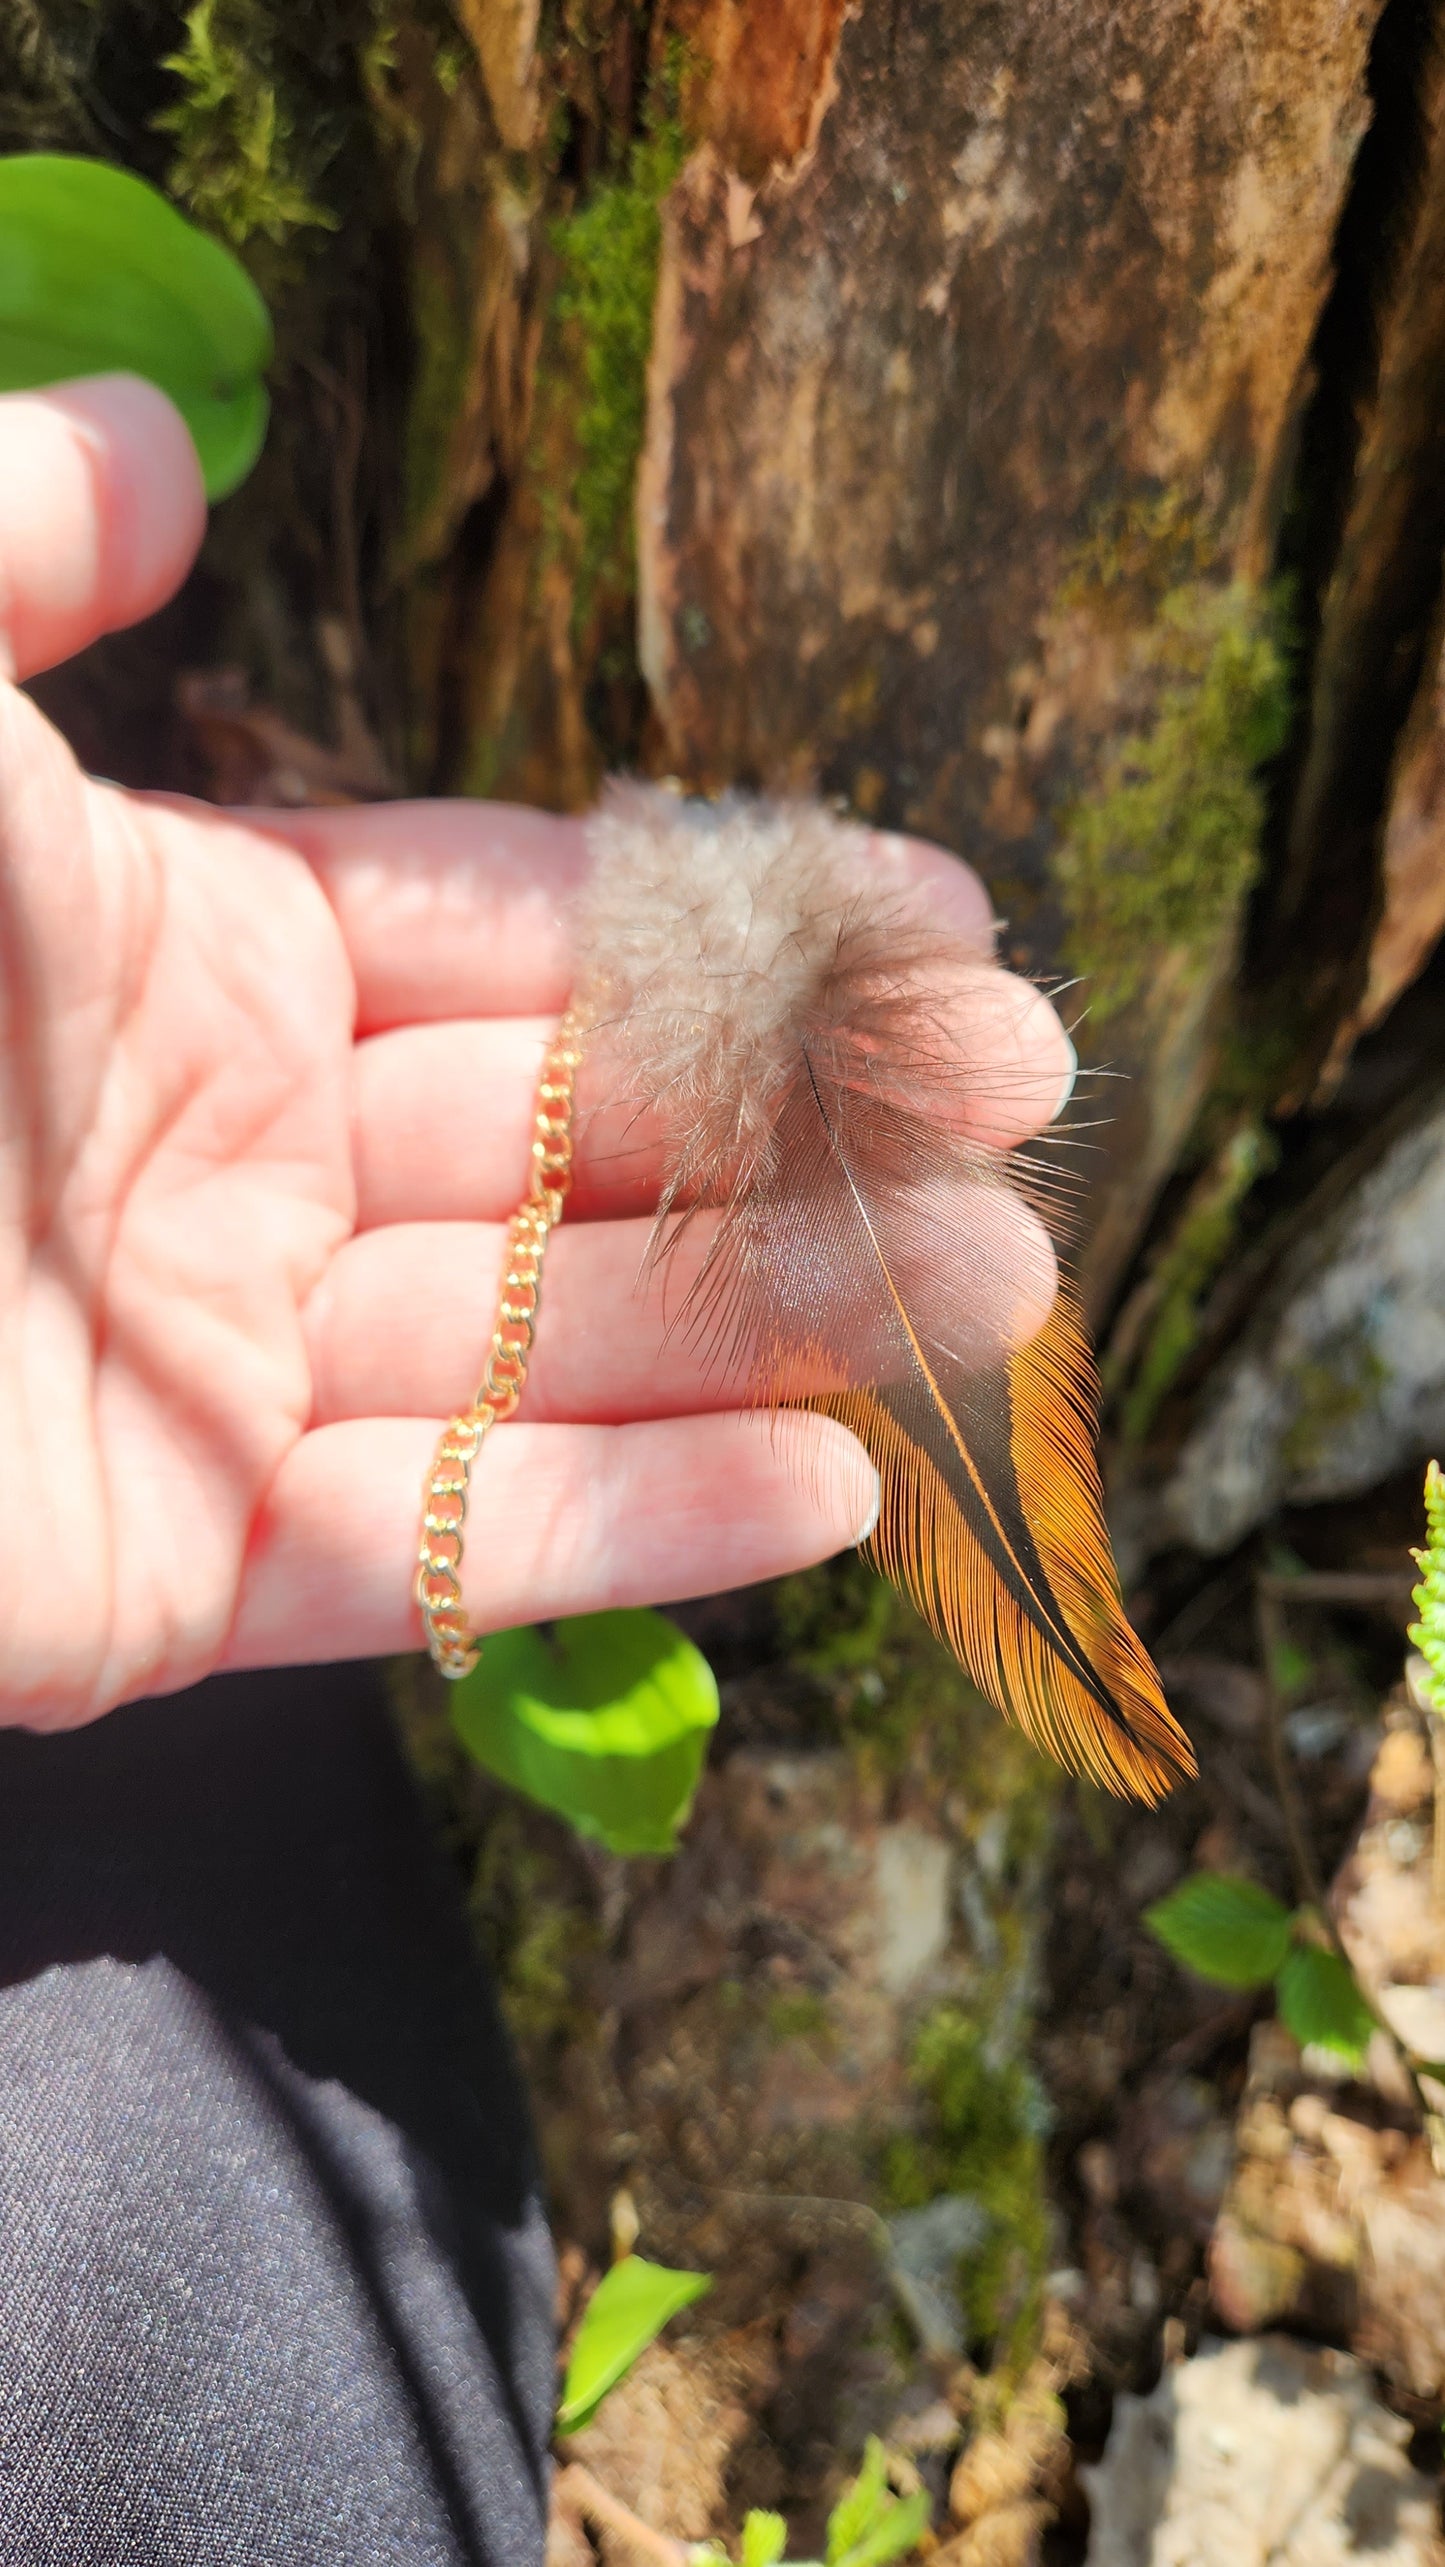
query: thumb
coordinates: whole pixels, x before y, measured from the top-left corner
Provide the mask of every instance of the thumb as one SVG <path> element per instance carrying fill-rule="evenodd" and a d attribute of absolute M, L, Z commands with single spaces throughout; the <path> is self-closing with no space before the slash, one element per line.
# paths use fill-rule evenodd
<path fill-rule="evenodd" d="M 43 392 L 0 395 L 0 667 L 20 678 L 55 665 L 99 636 L 142 619 L 170 598 L 190 567 L 204 532 L 206 505 L 198 460 L 183 419 L 162 393 L 135 375 L 115 374 L 86 378 Z"/>

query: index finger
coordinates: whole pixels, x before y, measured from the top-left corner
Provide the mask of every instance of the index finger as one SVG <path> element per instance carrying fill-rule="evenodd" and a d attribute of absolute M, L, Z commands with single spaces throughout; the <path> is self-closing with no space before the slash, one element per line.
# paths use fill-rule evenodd
<path fill-rule="evenodd" d="M 205 525 L 205 499 L 195 447 L 177 410 L 154 386 L 132 375 L 112 374 L 75 380 L 44 392 L 6 394 L 0 401 L 0 670 L 23 677 L 51 668 L 103 635 L 148 616 L 177 590 L 199 546 Z"/>
<path fill-rule="evenodd" d="M 434 801 L 299 812 L 247 813 L 247 823 L 291 844 L 312 866 L 338 920 L 356 981 L 359 1033 L 375 1032 L 425 1020 L 558 1014 L 571 996 L 574 968 L 570 920 L 588 868 L 585 821 L 512 805 L 464 801 Z M 922 841 L 876 831 L 871 838 L 873 858 L 889 886 L 919 900 L 935 922 L 981 959 L 992 954 L 993 920 L 987 893 L 977 874 L 960 860 Z"/>

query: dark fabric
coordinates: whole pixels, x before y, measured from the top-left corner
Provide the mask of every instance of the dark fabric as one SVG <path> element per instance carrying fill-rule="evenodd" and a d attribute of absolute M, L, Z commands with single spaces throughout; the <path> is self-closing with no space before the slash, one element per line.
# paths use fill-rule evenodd
<path fill-rule="evenodd" d="M 371 1678 L 345 1669 L 218 1681 L 56 1739 L 0 1734 L 0 2560 L 12 2567 L 535 2567 L 542 2557 L 546 2446 L 553 2396 L 552 2271 L 525 2108 L 492 1997 Z"/>

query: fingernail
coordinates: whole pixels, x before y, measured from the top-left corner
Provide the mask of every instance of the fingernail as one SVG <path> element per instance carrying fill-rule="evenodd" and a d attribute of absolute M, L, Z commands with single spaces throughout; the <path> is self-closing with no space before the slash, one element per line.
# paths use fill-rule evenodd
<path fill-rule="evenodd" d="M 1077 1051 L 1066 1032 L 1064 1038 L 1069 1058 L 1069 1064 L 1052 1119 L 1057 1119 L 1070 1102 L 1075 1086 L 1079 1065 Z"/>
<path fill-rule="evenodd" d="M 874 1492 L 870 1508 L 855 1537 L 855 1546 L 862 1547 L 876 1530 L 881 1515 L 881 1476 L 874 1470 Z"/>

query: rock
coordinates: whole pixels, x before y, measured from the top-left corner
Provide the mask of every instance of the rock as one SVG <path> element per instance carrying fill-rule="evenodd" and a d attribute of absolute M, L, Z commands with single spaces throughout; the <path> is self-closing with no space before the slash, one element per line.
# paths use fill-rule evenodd
<path fill-rule="evenodd" d="M 565 2443 L 566 2458 L 582 2462 L 606 2488 L 654 2530 L 685 2541 L 702 2541 L 725 2519 L 728 2479 L 738 2451 L 747 2438 L 760 2390 L 775 2374 L 776 2356 L 766 2323 L 705 2342 L 655 2342 L 607 2397 L 593 2422 Z M 621 2534 L 602 2533 L 602 2546 L 609 2567 L 634 2567 L 635 2552 Z"/>
<path fill-rule="evenodd" d="M 1275 2336 L 1243 2343 L 1206 2342 L 1194 2358 L 1166 2372 L 1149 2397 L 1119 2396 L 1103 2460 L 1082 2472 L 1093 2515 L 1086 2567 L 1279 2567 L 1341 2567 L 1365 2554 L 1373 2567 L 1441 2567 L 1435 2488 L 1407 2460 L 1408 2426 L 1378 2403 L 1363 2368 L 1348 2355 Z"/>
<path fill-rule="evenodd" d="M 968 2195 L 946 2195 L 919 2209 L 896 2214 L 888 2222 L 894 2288 L 927 2351 L 957 2357 L 964 2349 L 963 2318 L 958 2289 L 960 2259 L 979 2250 L 988 2236 L 991 2220 L 982 2204 Z"/>
<path fill-rule="evenodd" d="M 1209 2245 L 1209 2275 L 1215 2312 L 1232 2328 L 1251 2333 L 1287 2320 L 1348 2337 L 1359 2318 L 1359 2225 L 1341 2199 L 1341 2157 L 1349 2154 L 1349 2133 L 1342 2131 L 1338 2150 L 1329 2145 L 1336 2119 L 1302 2067 L 1298 2047 L 1280 2024 L 1257 2025 L 1251 2040 L 1249 2074 L 1235 2132 L 1236 2167 Z M 1301 2101 L 1318 2110 L 1295 2111 Z"/>
<path fill-rule="evenodd" d="M 1051 2507 L 1038 2501 L 1020 2500 L 1005 2504 L 985 2515 L 970 2529 L 932 2554 L 930 2567 L 1039 2567 L 1043 2533 L 1050 2519 Z"/>
<path fill-rule="evenodd" d="M 1371 1796 L 1359 1836 L 1338 1877 L 1331 1901 L 1355 1966 L 1393 2021 L 1403 2000 L 1405 2009 L 1438 2006 L 1445 1997 L 1445 1915 L 1435 1906 L 1431 1860 L 1434 1766 L 1418 1717 L 1407 1711 L 1394 1713 L 1371 1772 Z M 1433 2046 L 1422 2021 L 1409 2031 L 1403 2018 L 1397 2028 L 1426 2056 L 1445 2056 Z"/>
<path fill-rule="evenodd" d="M 950 1886 L 953 1867 L 952 1850 L 945 1840 L 921 1827 L 900 1824 L 880 1831 L 876 1853 L 876 1893 L 882 1934 L 876 1963 L 879 1980 L 889 1995 L 900 1998 L 914 1992 L 944 1951 L 950 1935 Z"/>
<path fill-rule="evenodd" d="M 1406 2398 L 1429 2403 L 1445 2395 L 1445 2180 L 1435 2168 L 1428 2136 L 1415 2127 L 1413 2096 L 1383 2035 L 1371 2046 L 1366 2086 L 1306 2063 L 1280 2023 L 1256 2026 L 1235 2140 L 1237 2165 L 1209 2246 L 1209 2275 L 1215 2311 L 1232 2328 L 1253 2332 L 1285 2320 L 1342 2336 Z M 1434 1768 L 1415 1715 L 1397 1706 L 1375 1760 L 1367 1819 L 1331 1894 L 1342 1935 L 1361 1980 L 1399 2035 L 1428 2057 L 1445 2050 L 1445 1915 L 1433 1903 L 1429 1820 Z"/>
<path fill-rule="evenodd" d="M 1445 2394 L 1445 2182 L 1435 2173 L 1426 2137 L 1381 2121 L 1375 2098 L 1333 2096 L 1305 2071 L 1287 2034 L 1273 2025 L 1258 2028 L 1252 2047 L 1250 2079 L 1237 2133 L 1238 2164 L 1209 2248 L 1212 2304 L 1225 2324 L 1251 2332 L 1283 2321 L 1343 2337 L 1404 2395 L 1425 2403 Z"/>
<path fill-rule="evenodd" d="M 1445 1108 L 1436 1105 L 1317 1225 L 1308 1223 L 1238 1348 L 1219 1367 L 1202 1413 L 1163 1496 L 1162 1526 L 1206 1554 L 1228 1551 L 1277 1507 L 1357 1494 L 1410 1462 L 1423 1461 L 1445 1438 L 1445 1311 L 1438 1282 L 1445 1262 Z"/>
<path fill-rule="evenodd" d="M 1083 2342 L 1060 2305 L 1052 2305 L 1046 2314 L 1043 2349 L 1020 2382 L 1001 2423 L 975 2432 L 953 2471 L 949 2487 L 949 2513 L 961 2531 L 932 2554 L 932 2567 L 1036 2567 L 1043 2538 L 1069 2465 L 1069 2444 L 1060 2391 L 1088 2375 L 1089 2358 Z"/>

